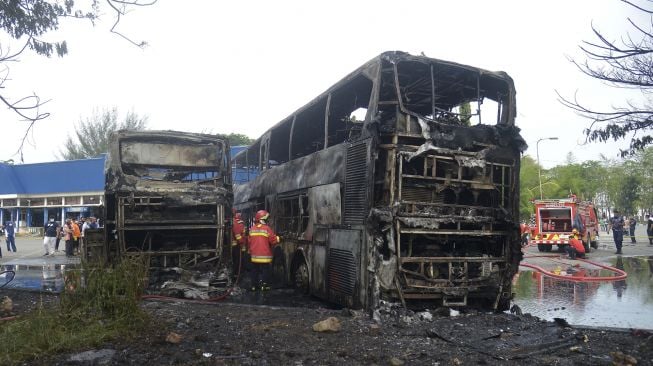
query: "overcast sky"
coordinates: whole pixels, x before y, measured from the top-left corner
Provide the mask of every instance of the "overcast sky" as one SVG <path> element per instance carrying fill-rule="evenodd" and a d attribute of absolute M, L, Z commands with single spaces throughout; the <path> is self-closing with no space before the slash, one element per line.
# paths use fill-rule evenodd
<path fill-rule="evenodd" d="M 580 161 L 599 158 L 599 153 L 616 159 L 620 143 L 580 145 L 584 139 L 582 132 L 589 123 L 559 104 L 555 91 L 598 107 L 618 106 L 627 98 L 637 101 L 641 95 L 613 90 L 582 75 L 566 57 L 583 58 L 577 47 L 584 40 L 592 40 L 591 23 L 614 40 L 631 31 L 626 20 L 629 16 L 650 25 L 650 20 L 617 0 L 483 1 L 278 1 L 182 1 L 160 0 L 156 5 L 135 10 L 120 21 L 119 30 L 135 40 L 146 40 L 150 46 L 142 50 L 109 32 L 112 16 L 108 11 L 95 27 L 84 21 L 64 21 L 60 31 L 49 36 L 53 40 L 66 39 L 70 54 L 62 58 L 45 58 L 25 53 L 19 63 L 12 64 L 3 95 L 15 99 L 33 93 L 49 101 L 41 111 L 52 113 L 49 118 L 37 123 L 24 151 L 25 164 L 56 160 L 67 134 L 74 132 L 75 124 L 103 108 L 117 107 L 122 116 L 130 110 L 148 117 L 150 129 L 169 129 L 195 132 L 242 133 L 255 138 L 362 64 L 385 50 L 399 50 L 507 73 L 514 79 L 517 90 L 517 124 L 530 147 L 526 153 L 535 157 L 536 140 L 555 135 L 560 140 L 540 142 L 540 161 L 546 168 L 565 163 L 569 151 Z M 3 108 L 0 112 L 2 124 L 0 160 L 21 158 L 15 154 L 27 124 Z M 0 39 L 4 48 L 7 44 L 7 37 Z"/>

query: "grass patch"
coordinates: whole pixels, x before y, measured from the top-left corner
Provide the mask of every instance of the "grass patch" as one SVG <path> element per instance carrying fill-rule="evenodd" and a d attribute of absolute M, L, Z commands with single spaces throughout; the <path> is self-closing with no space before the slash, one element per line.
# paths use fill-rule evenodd
<path fill-rule="evenodd" d="M 129 338 L 138 334 L 148 323 L 149 319 L 139 306 L 148 267 L 142 258 L 124 259 L 120 264 L 112 268 L 87 268 L 65 272 L 64 288 L 58 306 L 46 307 L 40 306 L 37 310 L 16 320 L 0 323 L 0 365 L 18 364 L 26 360 L 37 359 L 61 352 L 97 346 L 109 340 L 119 338 Z"/>

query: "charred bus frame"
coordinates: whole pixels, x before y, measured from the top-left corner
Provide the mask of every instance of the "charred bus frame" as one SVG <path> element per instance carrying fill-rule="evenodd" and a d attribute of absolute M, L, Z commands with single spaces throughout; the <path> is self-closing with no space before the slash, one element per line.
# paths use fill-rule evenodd
<path fill-rule="evenodd" d="M 511 279 L 517 271 L 521 256 L 518 220 L 520 156 L 526 145 L 515 125 L 515 91 L 512 79 L 506 74 L 400 52 L 386 52 L 371 60 L 266 132 L 250 147 L 233 158 L 231 167 L 250 180 L 234 187 L 234 206 L 250 218 L 257 209 L 265 208 L 272 213 L 272 225 L 284 239 L 273 261 L 275 275 L 317 296 L 351 307 L 374 308 L 382 298 L 394 298 L 403 301 L 437 301 L 450 306 L 479 305 L 496 309 L 507 309 L 511 296 Z M 487 107 L 494 109 L 488 119 Z"/>
<path fill-rule="evenodd" d="M 233 197 L 232 192 L 228 141 L 211 135 L 169 131 L 119 131 L 111 136 L 105 168 L 105 227 L 102 233 L 105 237 L 88 240 L 89 254 L 103 260 L 114 261 L 124 256 L 145 255 L 150 259 L 150 266 L 155 268 L 192 266 L 201 260 L 222 258 L 230 236 L 228 225 Z"/>

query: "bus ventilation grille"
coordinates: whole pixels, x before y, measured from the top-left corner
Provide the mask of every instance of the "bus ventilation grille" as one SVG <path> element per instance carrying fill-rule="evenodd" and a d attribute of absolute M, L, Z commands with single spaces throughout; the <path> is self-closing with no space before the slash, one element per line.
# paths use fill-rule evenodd
<path fill-rule="evenodd" d="M 367 143 L 359 143 L 349 147 L 347 153 L 344 201 L 344 220 L 345 224 L 363 224 L 367 215 L 366 208 L 366 195 L 367 169 Z"/>
<path fill-rule="evenodd" d="M 355 287 L 356 277 L 356 269 L 354 257 L 350 251 L 339 249 L 335 249 L 331 248 L 329 252 L 328 273 L 328 283 L 329 289 L 349 296 L 353 296 Z"/>

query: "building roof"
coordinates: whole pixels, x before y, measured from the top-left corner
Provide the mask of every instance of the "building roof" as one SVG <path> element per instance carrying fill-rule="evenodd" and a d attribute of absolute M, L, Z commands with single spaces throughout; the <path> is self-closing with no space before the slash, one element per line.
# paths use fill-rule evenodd
<path fill-rule="evenodd" d="M 105 154 L 96 158 L 29 164 L 16 165 L 0 164 L 0 194 L 47 194 L 104 191 L 104 168 Z"/>

